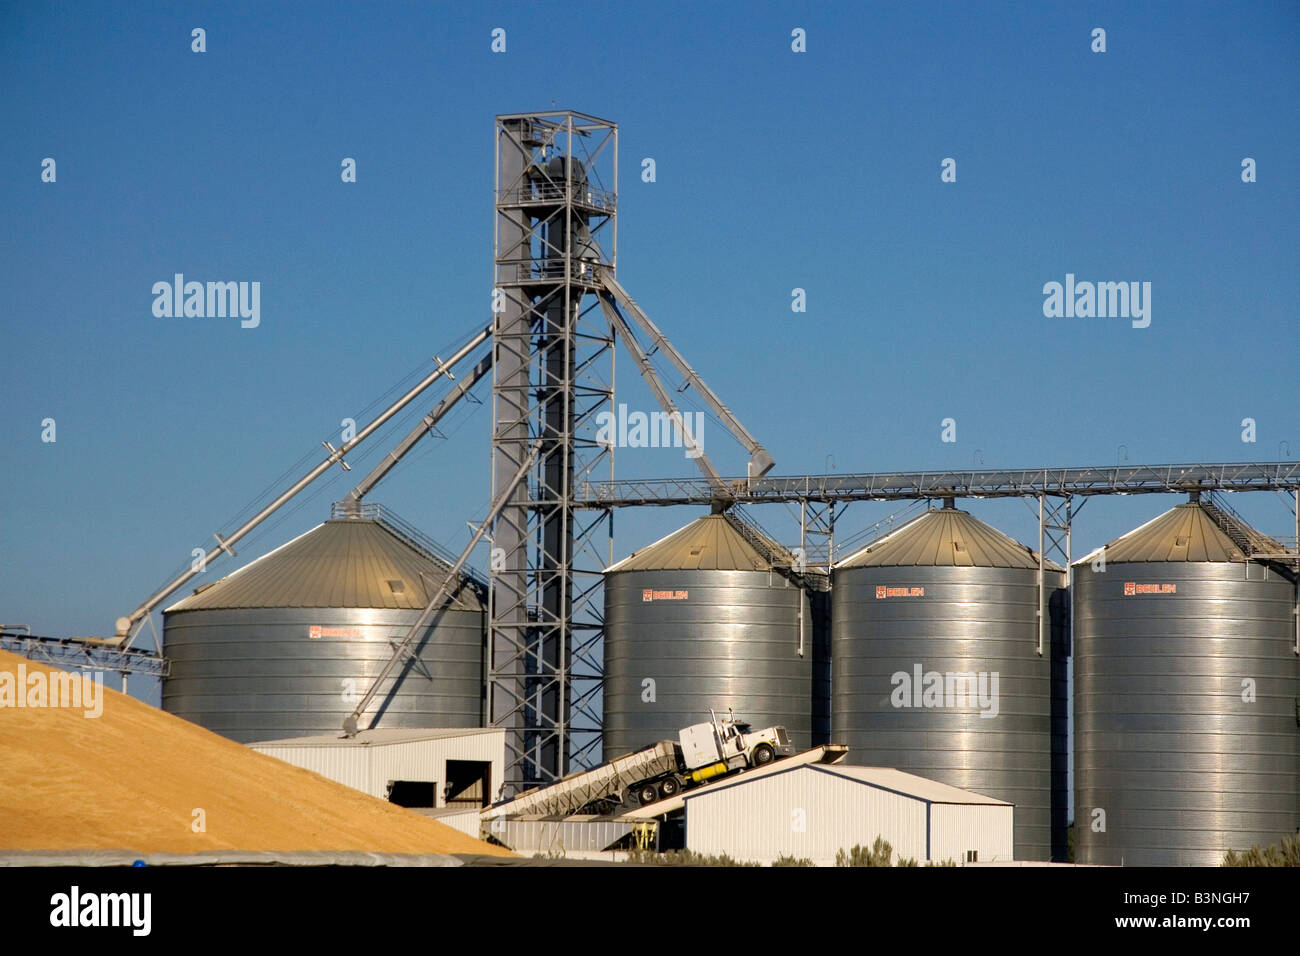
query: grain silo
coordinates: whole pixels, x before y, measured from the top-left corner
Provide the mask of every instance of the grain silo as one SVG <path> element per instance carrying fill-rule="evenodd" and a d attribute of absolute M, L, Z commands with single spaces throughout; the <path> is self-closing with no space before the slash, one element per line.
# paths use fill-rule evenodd
<path fill-rule="evenodd" d="M 1015 804 L 1015 859 L 1038 860 L 1064 857 L 1067 804 L 1067 721 L 1064 574 L 1060 566 L 1044 561 L 1042 604 L 1049 618 L 1040 632 L 1039 555 L 964 511 L 956 509 L 949 498 L 942 509 L 931 509 L 835 565 L 832 594 L 832 740 L 849 746 L 849 764 L 891 767 Z"/>
<path fill-rule="evenodd" d="M 1277 567 L 1248 555 L 1280 552 L 1282 548 L 1224 510 L 1194 497 L 1075 563 L 1074 667 L 1076 856 L 1080 863 L 1142 865 L 1219 865 L 1226 850 L 1273 843 L 1297 829 L 1298 693 L 1294 581 Z"/>
<path fill-rule="evenodd" d="M 405 527 L 380 518 L 356 516 L 329 520 L 214 583 L 206 585 L 164 611 L 164 652 L 172 666 L 162 690 L 162 708 L 241 743 L 335 732 L 391 656 L 394 645 L 421 614 L 451 567 Z M 361 725 L 395 728 L 483 726 L 485 621 L 483 592 L 477 583 L 464 577 L 456 583 L 444 609 L 419 638 L 412 657 L 397 668 L 369 707 Z M 368 507 L 366 515 L 383 514 Z"/>
<path fill-rule="evenodd" d="M 664 739 L 675 739 L 680 728 L 708 719 L 709 708 L 724 712 L 728 708 L 756 727 L 784 724 L 798 750 L 825 741 L 825 706 L 814 698 L 826 694 L 825 680 L 814 680 L 815 662 L 824 666 L 827 644 L 823 623 L 824 575 L 807 574 L 805 582 L 791 570 L 791 555 L 752 526 L 729 514 L 713 514 L 699 519 L 608 568 L 605 579 L 604 701 L 604 754 L 607 759 Z"/>

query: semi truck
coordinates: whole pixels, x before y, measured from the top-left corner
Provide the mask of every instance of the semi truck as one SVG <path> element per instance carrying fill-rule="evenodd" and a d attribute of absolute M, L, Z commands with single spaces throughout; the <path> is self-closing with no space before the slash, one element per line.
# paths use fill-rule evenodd
<path fill-rule="evenodd" d="M 677 749 L 678 768 L 663 775 L 660 779 L 644 781 L 635 792 L 641 805 L 676 795 L 682 789 L 737 770 L 765 765 L 780 757 L 792 755 L 795 751 L 784 726 L 774 726 L 753 731 L 747 723 L 737 721 L 730 709 L 727 717 L 719 719 L 710 709 L 710 721 L 689 726 L 680 730 Z"/>
<path fill-rule="evenodd" d="M 615 758 L 593 769 L 574 773 L 553 784 L 531 790 L 484 810 L 481 816 L 485 822 L 498 817 L 532 815 L 610 814 L 672 797 L 684 790 L 743 769 L 762 766 L 796 752 L 783 725 L 754 730 L 730 711 L 721 719 L 710 709 L 710 720 L 681 729 L 677 741 L 662 741 L 638 751 Z"/>

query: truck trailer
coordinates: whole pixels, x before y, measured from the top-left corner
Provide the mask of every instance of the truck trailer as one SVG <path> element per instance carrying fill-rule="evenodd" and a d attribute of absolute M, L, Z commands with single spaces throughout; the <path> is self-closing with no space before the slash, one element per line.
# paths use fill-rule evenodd
<path fill-rule="evenodd" d="M 681 729 L 677 741 L 661 741 L 633 753 L 617 757 L 593 769 L 576 772 L 551 785 L 533 789 L 484 810 L 480 818 L 486 822 L 502 816 L 593 814 L 608 815 L 668 798 L 707 781 L 795 754 L 785 727 L 773 726 L 755 731 L 729 711 L 727 717 L 718 718 L 711 709 L 709 721 Z"/>

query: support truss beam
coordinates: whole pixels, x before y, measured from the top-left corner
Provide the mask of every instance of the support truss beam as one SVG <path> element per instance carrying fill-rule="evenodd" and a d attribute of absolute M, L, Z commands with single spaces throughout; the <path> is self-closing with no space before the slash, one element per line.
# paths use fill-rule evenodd
<path fill-rule="evenodd" d="M 662 408 L 681 436 L 687 448 L 687 456 L 693 459 L 719 498 L 726 499 L 731 497 L 730 490 L 687 426 L 680 410 L 663 384 L 645 352 L 623 316 L 619 311 L 613 297 L 607 294 L 600 297 L 601 305 L 614 328 L 633 357 L 643 378 Z"/>
<path fill-rule="evenodd" d="M 663 351 L 685 379 L 687 386 L 695 389 L 732 434 L 740 441 L 751 457 L 747 467 L 747 480 L 752 481 L 765 475 L 775 465 L 772 457 L 750 433 L 693 368 L 619 283 L 611 271 L 600 270 L 599 277 L 609 295 L 616 299 L 651 340 L 653 349 Z"/>
<path fill-rule="evenodd" d="M 359 507 L 360 500 L 375 487 L 421 439 L 435 430 L 437 425 L 473 388 L 491 370 L 492 356 L 489 352 L 477 365 L 409 432 L 395 448 L 388 452 L 378 465 L 356 486 L 352 489 L 344 500 L 346 505 Z"/>
<path fill-rule="evenodd" d="M 1199 490 L 1238 491 L 1300 491 L 1300 462 L 1285 462 L 1116 466 L 1047 469 L 909 472 L 768 477 L 755 481 L 728 479 L 736 501 L 744 503 L 820 501 L 825 502 L 878 501 L 959 497 L 979 498 L 1057 496 L 1090 496 L 1116 494 L 1187 493 Z M 602 509 L 631 506 L 708 504 L 714 497 L 712 486 L 704 479 L 684 478 L 590 482 L 578 486 L 575 506 Z"/>
<path fill-rule="evenodd" d="M 170 675 L 170 662 L 161 654 L 133 648 L 123 648 L 112 643 L 93 639 L 60 638 L 4 633 L 0 635 L 0 650 L 10 651 L 28 659 L 63 669 L 76 669 L 120 673 L 123 678 L 123 692 L 126 692 L 126 677 L 131 674 L 160 679 Z"/>

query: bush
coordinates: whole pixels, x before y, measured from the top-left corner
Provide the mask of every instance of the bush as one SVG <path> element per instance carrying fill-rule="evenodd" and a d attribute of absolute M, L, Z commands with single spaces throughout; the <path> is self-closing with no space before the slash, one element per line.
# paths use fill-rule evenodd
<path fill-rule="evenodd" d="M 892 845 L 878 836 L 869 850 L 857 844 L 848 851 L 842 849 L 837 853 L 835 867 L 890 867 L 893 853 Z"/>
<path fill-rule="evenodd" d="M 1229 849 L 1222 862 L 1221 866 L 1260 867 L 1293 867 L 1300 866 L 1300 833 L 1283 839 L 1280 844 L 1261 847 L 1256 845 L 1240 853 Z"/>
<path fill-rule="evenodd" d="M 650 850 L 633 850 L 628 852 L 627 862 L 660 866 L 699 866 L 722 867 L 760 867 L 760 863 L 739 861 L 726 854 L 716 855 L 698 854 L 688 850 L 670 850 L 663 853 Z"/>
<path fill-rule="evenodd" d="M 727 854 L 711 855 L 695 853 L 689 850 L 672 850 L 661 852 L 650 850 L 629 850 L 625 862 L 658 866 L 758 867 L 760 863 L 737 860 Z M 917 859 L 900 857 L 894 862 L 892 844 L 878 836 L 870 848 L 857 845 L 846 851 L 842 849 L 837 852 L 835 866 L 840 867 L 901 867 L 916 868 L 921 866 Z M 811 858 L 802 858 L 791 855 L 781 855 L 771 863 L 770 867 L 812 867 L 816 865 Z M 925 867 L 956 867 L 956 863 L 950 859 L 942 862 L 926 862 Z"/>
<path fill-rule="evenodd" d="M 899 867 L 916 868 L 920 866 L 918 859 L 900 857 L 892 864 L 893 848 L 889 842 L 878 836 L 870 849 L 857 845 L 847 851 L 842 849 L 837 853 L 835 866 L 840 867 Z M 956 863 L 950 859 L 940 862 L 926 862 L 925 867 L 956 867 Z"/>

